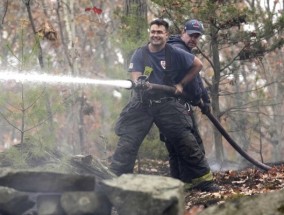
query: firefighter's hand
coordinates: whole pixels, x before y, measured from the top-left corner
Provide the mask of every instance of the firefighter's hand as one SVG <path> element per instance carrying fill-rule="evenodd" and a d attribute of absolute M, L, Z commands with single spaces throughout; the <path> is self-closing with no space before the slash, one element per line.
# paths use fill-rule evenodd
<path fill-rule="evenodd" d="M 201 109 L 201 112 L 204 114 L 210 113 L 211 111 L 211 104 L 206 102 L 207 103 L 203 103 L 203 105 Z"/>
<path fill-rule="evenodd" d="M 183 88 L 182 84 L 177 84 L 176 86 L 175 84 L 176 91 L 175 89 L 175 94 L 178 95 L 182 94 L 183 90 Z"/>
<path fill-rule="evenodd" d="M 201 100 L 200 99 L 198 100 L 191 100 L 190 103 L 192 106 L 200 106 Z"/>
<path fill-rule="evenodd" d="M 135 76 L 133 80 L 134 84 L 134 90 L 142 90 L 140 89 L 146 90 L 147 86 L 146 87 L 146 83 L 148 80 L 148 76 L 142 75 L 138 76 L 135 79 Z"/>

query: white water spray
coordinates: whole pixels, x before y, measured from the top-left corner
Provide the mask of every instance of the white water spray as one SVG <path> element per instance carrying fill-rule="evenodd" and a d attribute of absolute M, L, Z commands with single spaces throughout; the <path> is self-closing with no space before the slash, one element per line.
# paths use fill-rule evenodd
<path fill-rule="evenodd" d="M 45 73 L 41 74 L 34 72 L 21 72 L 21 73 L 9 71 L 0 71 L 0 82 L 7 81 L 13 81 L 24 83 L 28 82 L 32 83 L 41 84 L 41 83 L 52 84 L 60 85 L 60 84 L 64 85 L 73 84 L 97 85 L 113 86 L 116 87 L 128 88 L 128 89 L 132 87 L 132 85 L 131 81 L 127 80 L 102 80 L 86 78 L 68 76 L 50 75 Z"/>

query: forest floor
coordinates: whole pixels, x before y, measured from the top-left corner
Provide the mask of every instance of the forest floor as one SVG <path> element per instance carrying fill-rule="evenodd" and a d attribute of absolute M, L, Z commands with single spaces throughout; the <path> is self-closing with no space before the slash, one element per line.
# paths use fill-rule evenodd
<path fill-rule="evenodd" d="M 277 190 L 284 189 L 284 164 L 280 165 L 274 166 L 268 171 L 263 171 L 259 169 L 252 168 L 248 168 L 240 170 L 236 170 L 218 171 L 214 172 L 214 176 L 216 184 L 220 185 L 221 191 L 212 193 L 196 191 L 195 190 L 185 193 L 185 215 L 196 215 L 206 208 L 212 205 L 217 204 L 221 204 L 229 200 L 231 200 L 245 196 L 251 196 L 263 193 L 271 192 Z M 144 174 L 168 176 L 168 172 L 169 168 L 168 162 L 163 161 L 149 160 L 142 160 L 141 163 L 139 172 Z M 138 167 L 136 165 L 136 171 L 138 171 Z"/>
<path fill-rule="evenodd" d="M 240 170 L 229 170 L 233 168 L 237 169 L 238 166 L 231 165 L 226 167 L 227 171 L 220 171 L 215 167 L 211 169 L 216 169 L 218 170 L 213 172 L 216 184 L 220 185 L 221 191 L 212 193 L 206 192 L 202 192 L 194 190 L 189 192 L 185 192 L 185 215 L 196 215 L 206 208 L 216 204 L 221 204 L 227 201 L 239 198 L 245 196 L 251 196 L 263 193 L 273 192 L 277 190 L 284 189 L 284 163 L 279 163 L 273 166 L 269 171 L 264 171 L 254 168 L 243 168 Z M 169 176 L 169 165 L 167 161 L 158 160 L 140 159 L 140 165 L 135 165 L 135 173 L 154 175 Z M 0 163 L 5 166 L 12 165 L 8 158 L 5 157 L 7 153 L 0 153 Z M 32 161 L 30 162 L 39 165 L 39 162 Z M 225 169 L 223 165 L 221 169 Z M 53 156 L 57 157 L 57 154 Z"/>

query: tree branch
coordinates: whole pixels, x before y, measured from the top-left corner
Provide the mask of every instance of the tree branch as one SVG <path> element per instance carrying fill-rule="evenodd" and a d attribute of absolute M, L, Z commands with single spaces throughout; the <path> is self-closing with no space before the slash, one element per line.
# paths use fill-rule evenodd
<path fill-rule="evenodd" d="M 28 15 L 32 28 L 35 38 L 38 42 L 39 53 L 38 56 L 39 63 L 42 69 L 43 67 L 44 69 L 43 57 L 42 53 L 42 49 L 40 45 L 40 41 L 37 38 L 36 34 L 36 30 L 34 22 L 31 11 L 30 4 L 30 0 L 23 0 L 23 1 L 25 4 L 27 9 Z"/>
<path fill-rule="evenodd" d="M 9 1 L 7 0 L 4 7 L 5 7 L 4 12 L 4 14 L 2 18 L 2 24 L 4 24 L 4 21 L 8 8 Z"/>

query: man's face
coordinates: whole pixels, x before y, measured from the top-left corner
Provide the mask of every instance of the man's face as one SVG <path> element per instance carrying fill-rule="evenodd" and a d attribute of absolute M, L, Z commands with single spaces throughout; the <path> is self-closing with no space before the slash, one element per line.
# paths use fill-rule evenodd
<path fill-rule="evenodd" d="M 165 27 L 162 25 L 159 26 L 154 24 L 150 28 L 150 33 L 149 37 L 151 45 L 156 46 L 162 46 L 166 43 L 168 36 L 168 32 L 167 32 Z"/>
<path fill-rule="evenodd" d="M 182 38 L 185 43 L 189 48 L 193 48 L 197 46 L 199 39 L 201 35 L 197 33 L 191 34 L 190 35 L 185 32 L 184 31 L 183 36 Z"/>

